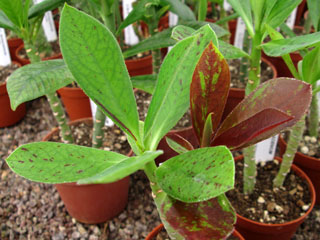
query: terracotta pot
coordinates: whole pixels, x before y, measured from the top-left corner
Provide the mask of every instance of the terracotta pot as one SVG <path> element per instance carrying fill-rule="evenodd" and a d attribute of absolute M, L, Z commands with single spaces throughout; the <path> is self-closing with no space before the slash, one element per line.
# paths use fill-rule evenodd
<path fill-rule="evenodd" d="M 8 45 L 10 53 L 11 59 L 13 61 L 19 62 L 19 60 L 17 58 L 15 53 L 17 48 L 21 45 L 23 44 L 23 40 L 19 38 L 10 38 L 12 39 L 8 39 Z"/>
<path fill-rule="evenodd" d="M 88 118 L 92 117 L 92 115 L 89 98 L 83 91 L 81 88 L 75 87 L 76 88 L 68 87 L 63 87 L 57 91 L 58 93 L 61 97 L 63 103 L 69 116 L 70 121 L 72 121 L 83 118 Z"/>
<path fill-rule="evenodd" d="M 230 34 L 231 34 L 230 39 L 230 44 L 232 44 L 233 46 L 235 38 L 235 34 L 237 23 L 237 19 L 233 19 L 233 20 L 228 21 L 228 25 Z"/>
<path fill-rule="evenodd" d="M 245 95 L 245 91 L 244 89 L 234 88 L 230 88 L 229 93 L 224 111 L 222 118 L 223 121 L 229 113 L 244 99 Z M 278 73 L 276 68 L 275 67 L 271 62 L 264 58 L 262 58 L 262 61 L 269 65 L 272 69 L 273 73 L 273 78 L 277 78 L 278 77 Z"/>
<path fill-rule="evenodd" d="M 308 176 L 311 180 L 314 186 L 316 193 L 316 204 L 320 206 L 320 159 L 312 157 L 311 157 L 300 152 L 296 152 L 294 159 L 294 164 L 295 164 L 303 170 Z M 286 149 L 287 145 L 287 144 L 284 139 L 280 135 L 278 143 L 279 143 L 280 152 L 281 156 L 283 155 Z"/>
<path fill-rule="evenodd" d="M 129 59 L 125 60 L 125 63 L 127 67 L 129 74 L 132 78 L 134 76 L 141 75 L 152 74 L 152 55 L 148 55 L 148 56 L 142 58 L 136 59 Z"/>
<path fill-rule="evenodd" d="M 19 52 L 24 48 L 24 44 L 21 45 L 17 48 L 15 52 L 15 56 L 17 59 L 19 63 L 21 63 L 22 66 L 29 64 L 30 64 L 30 60 L 28 59 L 22 58 L 19 56 Z M 55 55 L 54 55 L 50 57 L 43 58 L 42 60 L 49 60 L 58 59 L 62 59 L 62 54 L 60 53 Z"/>
<path fill-rule="evenodd" d="M 238 230 L 242 236 L 243 235 L 245 239 L 250 240 L 272 240 L 277 239 L 286 240 L 290 240 L 293 235 L 297 229 L 300 225 L 310 213 L 313 208 L 315 204 L 315 197 L 316 197 L 314 188 L 311 181 L 308 177 L 303 171 L 293 164 L 291 168 L 299 177 L 306 180 L 311 194 L 311 205 L 308 211 L 303 215 L 297 219 L 293 220 L 289 222 L 278 224 L 267 224 L 254 221 L 237 214 L 236 230 Z M 244 157 L 242 156 L 235 158 L 236 161 Z M 276 157 L 275 159 L 279 160 L 281 163 L 281 158 Z"/>
<path fill-rule="evenodd" d="M 146 240 L 156 240 L 156 237 L 159 233 L 164 227 L 163 224 L 161 224 L 159 225 L 152 230 L 145 239 Z M 232 234 L 233 238 L 234 236 L 235 238 L 240 240 L 244 240 L 244 239 L 241 235 L 240 233 L 235 230 L 234 230 Z"/>
<path fill-rule="evenodd" d="M 61 198 L 69 214 L 74 218 L 80 222 L 90 224 L 95 224 L 105 222 L 111 219 L 121 213 L 127 205 L 129 185 L 129 177 L 128 177 L 116 182 L 105 184 L 94 184 L 76 185 L 76 183 L 55 184 Z M 59 131 L 58 128 L 54 128 L 42 141 L 46 141 L 52 137 L 51 136 Z M 69 125 L 75 124 L 79 122 L 92 122 L 92 118 L 87 118 L 70 122 Z M 131 151 L 128 156 L 132 154 Z"/>
<path fill-rule="evenodd" d="M 303 0 L 299 5 L 297 11 L 295 22 L 295 25 L 299 25 L 299 23 L 300 23 L 305 11 L 307 10 L 307 7 L 306 0 Z"/>
<path fill-rule="evenodd" d="M 25 116 L 26 112 L 26 104 L 24 103 L 20 104 L 16 110 L 14 112 L 11 108 L 10 101 L 6 86 L 6 83 L 2 83 L 1 85 L 0 83 L 0 127 L 6 127 L 11 126 L 18 122 Z M 13 63 L 19 66 L 21 66 L 22 65 L 17 62 L 12 61 L 14 62 Z"/>

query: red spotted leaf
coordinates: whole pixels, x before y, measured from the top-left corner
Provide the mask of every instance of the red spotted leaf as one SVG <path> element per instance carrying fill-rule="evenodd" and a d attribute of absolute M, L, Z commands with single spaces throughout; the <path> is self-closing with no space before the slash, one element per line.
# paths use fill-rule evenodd
<path fill-rule="evenodd" d="M 191 113 L 193 126 L 199 143 L 203 142 L 202 141 L 204 125 L 209 114 L 212 113 L 212 128 L 213 132 L 218 128 L 227 98 L 230 84 L 230 74 L 227 62 L 216 47 L 215 47 L 211 41 L 203 52 L 194 72 L 190 90 Z"/>
<path fill-rule="evenodd" d="M 228 135 L 230 140 L 227 140 L 234 143 L 229 147 L 247 146 L 251 145 L 267 138 L 285 129 L 294 125 L 305 114 L 309 107 L 311 101 L 312 93 L 311 85 L 298 80 L 287 78 L 276 78 L 268 81 L 261 85 L 249 95 L 228 115 L 219 128 L 215 136 L 211 142 L 214 145 L 220 144 L 224 138 Z M 273 108 L 286 114 L 292 118 L 277 124 L 281 122 L 276 119 L 282 114 L 272 114 L 268 116 L 268 119 L 264 119 L 264 124 L 270 124 L 265 127 L 262 122 L 256 121 L 253 121 L 255 116 L 259 118 L 259 112 L 263 113 L 267 109 Z M 252 132 L 246 133 L 248 136 L 239 138 L 239 127 L 235 126 L 249 125 L 250 120 L 254 122 L 250 124 L 257 124 L 260 126 L 250 126 Z M 273 121 L 273 127 L 270 127 Z"/>
<path fill-rule="evenodd" d="M 251 145 L 251 142 L 256 140 L 261 134 L 268 131 L 272 131 L 272 129 L 293 119 L 293 117 L 288 115 L 285 113 L 276 109 L 271 108 L 269 109 L 265 109 L 246 120 L 241 122 L 237 125 L 229 129 L 222 133 L 218 136 L 216 136 L 212 144 L 214 146 L 220 145 L 224 145 L 231 149 L 242 148 L 246 146 Z"/>
<path fill-rule="evenodd" d="M 236 215 L 231 205 L 225 195 L 223 194 L 210 200 L 197 203 L 186 203 L 167 197 L 164 200 L 161 206 L 161 217 L 169 236 L 173 239 L 198 240 L 206 240 L 225 239 L 232 233 L 234 224 L 236 219 Z"/>

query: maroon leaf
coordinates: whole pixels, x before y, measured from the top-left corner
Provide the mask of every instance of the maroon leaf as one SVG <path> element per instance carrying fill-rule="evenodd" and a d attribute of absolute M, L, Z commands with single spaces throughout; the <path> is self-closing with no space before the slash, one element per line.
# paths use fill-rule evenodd
<path fill-rule="evenodd" d="M 218 128 L 227 98 L 230 82 L 230 74 L 227 62 L 216 47 L 211 42 L 204 51 L 195 69 L 190 89 L 190 96 L 191 112 L 193 127 L 200 144 L 202 142 L 203 130 L 208 114 L 212 112 L 212 128 L 213 132 Z"/>
<path fill-rule="evenodd" d="M 231 128 L 226 131 L 215 137 L 214 141 L 213 141 L 211 146 L 224 145 L 231 149 L 242 148 L 257 142 L 259 141 L 259 134 L 261 137 L 261 134 L 271 130 L 276 127 L 293 119 L 293 117 L 288 115 L 285 113 L 276 109 L 265 109 L 246 120 Z"/>
<path fill-rule="evenodd" d="M 173 141 L 177 144 L 181 146 L 183 148 L 189 151 L 193 150 L 194 149 L 191 143 L 187 140 L 181 136 L 177 134 L 173 133 L 175 134 L 171 134 L 166 136 L 166 140 L 168 144 L 172 149 L 177 152 L 179 153 L 181 153 L 175 150 L 177 149 L 175 149 L 171 146 L 170 145 L 170 143 L 168 143 L 168 139 L 172 140 Z"/>
<path fill-rule="evenodd" d="M 216 145 L 219 141 L 215 139 L 228 131 L 229 139 L 231 141 L 238 141 L 237 146 L 247 146 L 267 138 L 285 129 L 285 128 L 293 126 L 307 111 L 311 101 L 312 93 L 311 85 L 298 80 L 287 78 L 279 78 L 270 80 L 261 85 L 241 102 L 226 118 L 218 130 L 214 139 L 210 142 Z M 236 133 L 232 133 L 231 129 L 238 130 L 240 129 L 234 127 L 249 119 L 258 113 L 271 108 L 276 109 L 283 112 L 292 117 L 292 119 L 275 126 L 273 128 L 262 131 L 256 133 L 254 137 L 253 134 L 249 139 L 243 138 L 243 143 L 234 139 L 240 136 L 235 137 Z M 268 118 L 271 118 L 268 123 L 277 122 L 277 120 L 271 120 L 277 116 L 273 115 Z M 261 123 L 259 127 L 263 127 Z"/>
<path fill-rule="evenodd" d="M 167 197 L 165 198 L 164 202 L 161 206 L 161 216 L 165 226 L 170 236 L 180 234 L 178 239 L 195 240 L 207 240 L 224 239 L 231 234 L 236 219 L 236 215 L 231 205 L 226 196 L 223 194 L 215 198 L 205 201 L 197 203 L 186 203 Z"/>

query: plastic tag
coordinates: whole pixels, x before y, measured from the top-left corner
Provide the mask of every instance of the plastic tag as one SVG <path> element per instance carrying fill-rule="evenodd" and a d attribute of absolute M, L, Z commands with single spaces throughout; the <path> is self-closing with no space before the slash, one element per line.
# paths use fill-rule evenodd
<path fill-rule="evenodd" d="M 138 43 L 139 43 L 139 39 L 134 30 L 133 26 L 131 25 L 124 29 L 124 42 L 128 45 L 134 45 Z M 136 1 L 134 0 L 123 0 L 122 3 L 123 13 L 123 17 L 126 18 L 132 10 L 132 3 Z"/>
<path fill-rule="evenodd" d="M 277 135 L 270 138 L 260 142 L 257 144 L 256 145 L 256 149 L 255 156 L 256 162 L 269 161 L 273 160 L 275 155 L 277 143 L 278 141 L 278 135 Z"/>
<path fill-rule="evenodd" d="M 295 28 L 294 27 L 297 13 L 297 8 L 295 8 L 290 15 L 286 21 L 286 23 L 290 28 L 291 29 Z"/>
<path fill-rule="evenodd" d="M 228 11 L 232 10 L 232 6 L 225 0 L 224 1 L 223 6 L 226 11 Z"/>
<path fill-rule="evenodd" d="M 90 103 L 92 114 L 93 119 L 95 119 L 96 109 L 97 111 L 97 106 L 90 98 Z M 109 126 L 109 127 L 114 125 L 113 121 L 109 118 L 106 116 L 105 126 Z"/>
<path fill-rule="evenodd" d="M 7 66 L 11 64 L 11 59 L 10 54 L 6 37 L 5 30 L 2 28 L 0 28 L 0 66 Z"/>
<path fill-rule="evenodd" d="M 235 37 L 234 45 L 239 48 L 242 49 L 243 49 L 243 44 L 244 38 L 246 27 L 245 23 L 244 22 L 241 18 L 238 18 L 237 20 L 237 24 L 236 28 Z"/>
<path fill-rule="evenodd" d="M 178 21 L 178 15 L 175 14 L 171 12 L 169 12 L 169 27 L 172 27 L 177 25 Z M 172 48 L 172 46 L 169 46 L 168 49 L 168 53 Z"/>
<path fill-rule="evenodd" d="M 42 23 L 42 27 L 44 31 L 47 41 L 50 42 L 56 41 L 58 39 L 56 30 L 55 25 L 53 20 L 53 16 L 51 11 L 47 11 L 44 15 Z M 41 2 L 44 0 L 34 0 L 35 5 L 36 4 Z"/>

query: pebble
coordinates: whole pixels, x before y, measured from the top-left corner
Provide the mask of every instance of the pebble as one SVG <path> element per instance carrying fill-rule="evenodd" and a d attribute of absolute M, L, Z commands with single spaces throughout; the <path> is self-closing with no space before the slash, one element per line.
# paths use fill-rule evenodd
<path fill-rule="evenodd" d="M 317 138 L 313 136 L 312 138 L 311 136 L 310 142 L 312 143 L 316 143 L 317 142 Z"/>
<path fill-rule="evenodd" d="M 303 205 L 302 208 L 305 212 L 306 211 L 309 209 L 309 205 Z"/>
<path fill-rule="evenodd" d="M 307 146 L 303 146 L 302 148 L 301 146 L 301 151 L 303 154 L 307 154 L 309 152 L 309 148 Z"/>
<path fill-rule="evenodd" d="M 265 203 L 265 199 L 264 198 L 260 196 L 257 201 L 257 202 L 261 204 Z"/>

